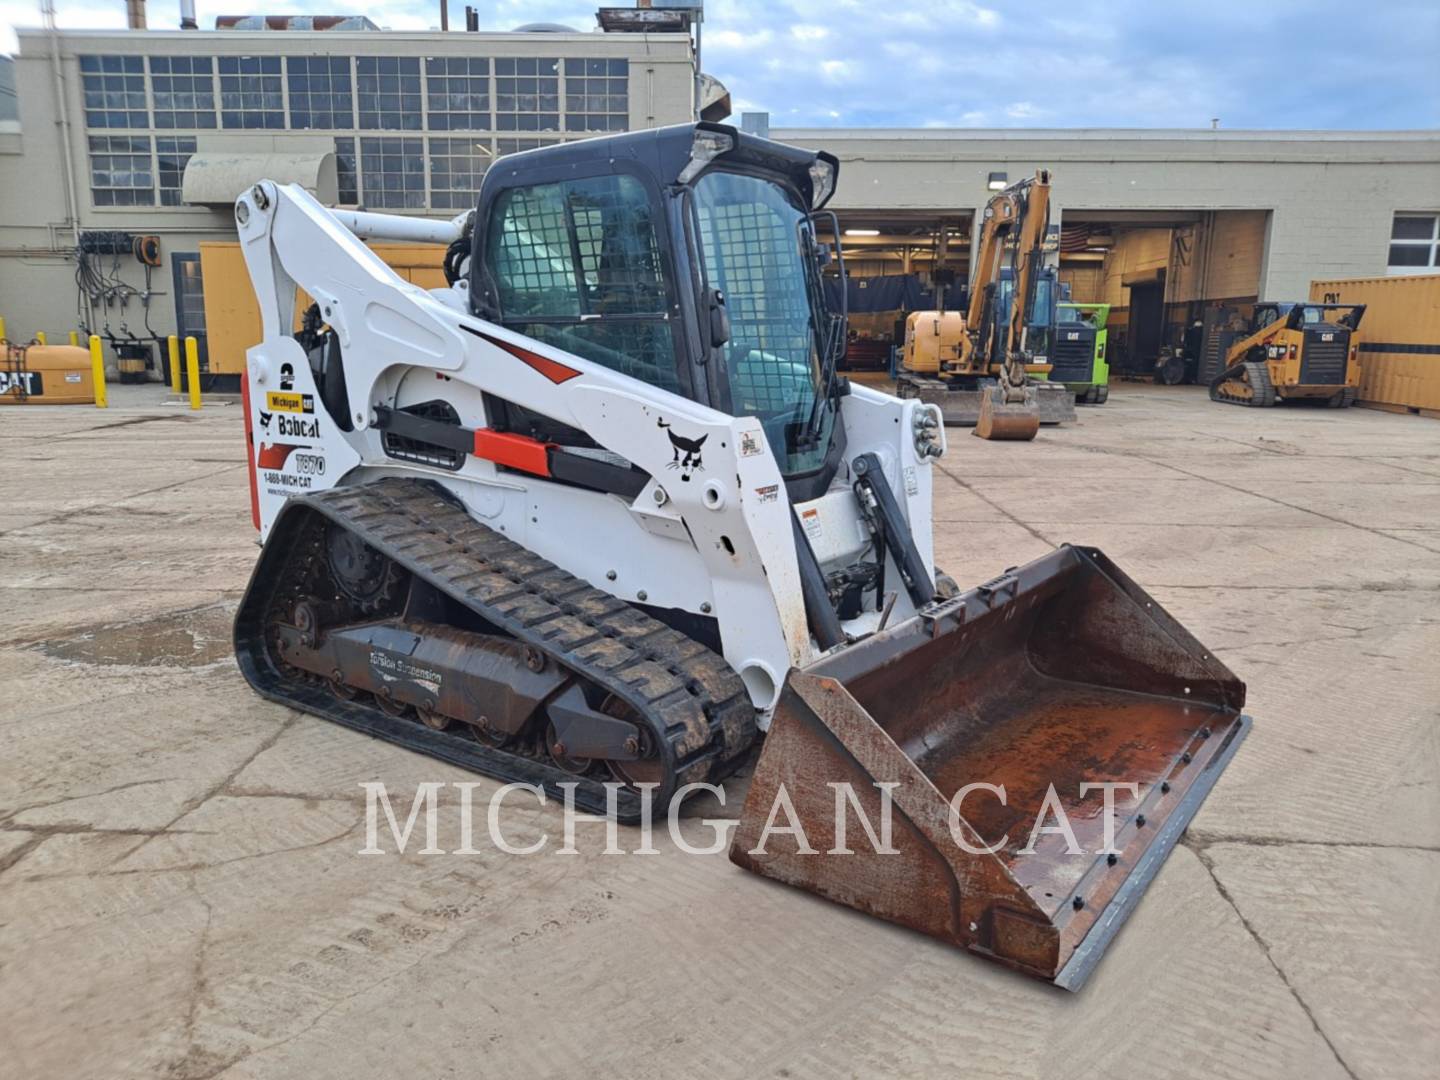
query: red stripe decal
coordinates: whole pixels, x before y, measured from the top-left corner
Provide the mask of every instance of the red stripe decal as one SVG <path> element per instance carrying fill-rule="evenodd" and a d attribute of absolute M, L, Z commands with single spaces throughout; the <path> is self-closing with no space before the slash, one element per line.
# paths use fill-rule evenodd
<path fill-rule="evenodd" d="M 262 469 L 276 470 L 283 469 L 291 453 L 303 447 L 296 444 L 277 444 L 262 444 L 257 457 L 257 468 Z"/>
<path fill-rule="evenodd" d="M 489 335 L 481 334 L 480 336 L 523 362 L 556 384 L 560 384 L 572 378 L 579 376 L 581 372 L 558 362 L 551 360 L 525 348 L 504 341 Z"/>
<path fill-rule="evenodd" d="M 481 428 L 474 432 L 474 456 L 539 476 L 550 476 L 548 456 L 550 445 L 527 436 Z"/>

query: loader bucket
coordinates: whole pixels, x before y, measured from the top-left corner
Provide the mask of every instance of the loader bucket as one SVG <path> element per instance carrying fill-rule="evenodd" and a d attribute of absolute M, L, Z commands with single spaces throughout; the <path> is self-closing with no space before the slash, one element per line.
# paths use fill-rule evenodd
<path fill-rule="evenodd" d="M 982 390 L 979 417 L 973 434 L 986 440 L 1029 441 L 1036 436 L 1040 423 L 1040 410 L 1037 391 L 1032 383 L 1024 388 L 1023 400 L 1007 401 L 1004 386 L 996 386 Z"/>
<path fill-rule="evenodd" d="M 1135 905 L 1248 731 L 1243 683 L 1098 551 L 1067 546 L 902 623 L 834 652 L 786 679 L 729 854 L 741 866 L 974 951 L 1069 989 L 1078 989 Z M 892 830 L 888 848 L 883 844 L 884 790 L 889 785 Z M 1105 792 L 1081 784 L 1136 784 L 1112 789 L 1114 814 L 1105 814 Z M 792 810 L 801 832 L 782 832 Z M 1060 827 L 1061 813 L 1074 834 L 1075 848 Z M 1106 817 L 1113 823 L 1113 844 L 1107 847 Z M 882 843 L 872 844 L 862 813 Z"/>

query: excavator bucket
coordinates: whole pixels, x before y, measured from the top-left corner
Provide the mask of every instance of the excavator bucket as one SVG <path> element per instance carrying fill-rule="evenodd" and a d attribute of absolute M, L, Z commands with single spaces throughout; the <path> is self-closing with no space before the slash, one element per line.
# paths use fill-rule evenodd
<path fill-rule="evenodd" d="M 1071 990 L 1079 989 L 1248 732 L 1243 683 L 1099 551 L 1067 546 L 922 614 L 827 656 L 786 680 L 729 854 L 743 867 L 955 944 Z"/>
<path fill-rule="evenodd" d="M 985 389 L 981 394 L 980 414 L 973 433 L 978 437 L 989 440 L 1030 441 L 1036 436 L 1040 423 L 1040 409 L 1037 390 L 1033 384 L 1025 385 L 1022 401 L 1008 401 L 1004 387 L 999 385 Z"/>

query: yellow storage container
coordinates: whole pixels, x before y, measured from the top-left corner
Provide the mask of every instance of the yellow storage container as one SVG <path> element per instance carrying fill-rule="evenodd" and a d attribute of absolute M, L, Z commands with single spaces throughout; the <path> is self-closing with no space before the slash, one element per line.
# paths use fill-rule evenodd
<path fill-rule="evenodd" d="M 1348 304 L 1363 303 L 1367 307 L 1355 337 L 1361 373 L 1359 402 L 1440 416 L 1440 274 L 1426 275 L 1312 281 L 1309 298 L 1313 301 Z"/>
<path fill-rule="evenodd" d="M 87 349 L 64 345 L 37 345 L 25 346 L 5 343 L 3 357 L 0 361 L 0 405 L 19 404 L 92 404 L 95 398 L 90 355 Z"/>

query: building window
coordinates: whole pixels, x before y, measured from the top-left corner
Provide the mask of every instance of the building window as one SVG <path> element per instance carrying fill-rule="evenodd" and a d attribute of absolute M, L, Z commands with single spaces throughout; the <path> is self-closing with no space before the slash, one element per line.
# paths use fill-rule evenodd
<path fill-rule="evenodd" d="M 503 131 L 559 131 L 559 61 L 555 59 L 515 58 L 497 58 L 494 62 L 496 77 L 496 127 Z"/>
<path fill-rule="evenodd" d="M 334 141 L 337 172 L 337 195 L 339 204 L 354 205 L 359 204 L 358 181 L 355 142 L 354 137 L 337 137 Z"/>
<path fill-rule="evenodd" d="M 150 127 L 146 98 L 143 56 L 108 56 L 80 56 L 86 125 L 90 128 L 128 128 L 145 129 Z"/>
<path fill-rule="evenodd" d="M 361 137 L 360 142 L 361 185 L 366 206 L 376 208 L 423 209 L 425 205 L 425 169 L 423 139 L 419 137 Z"/>
<path fill-rule="evenodd" d="M 426 59 L 426 87 L 428 122 L 429 130 L 487 131 L 491 128 L 490 107 L 490 71 L 488 58 L 460 57 L 434 57 Z"/>
<path fill-rule="evenodd" d="M 111 135 L 89 137 L 92 199 L 96 207 L 153 206 L 155 186 L 151 154 L 151 140 L 149 136 L 124 136 Z"/>
<path fill-rule="evenodd" d="M 475 208 L 483 175 L 492 157 L 488 139 L 444 138 L 432 137 L 429 141 L 430 186 L 430 206 L 435 209 L 460 210 Z"/>
<path fill-rule="evenodd" d="M 628 90 L 628 59 L 566 59 L 565 64 L 565 126 L 567 131 L 622 131 L 627 129 L 629 117 Z"/>
<path fill-rule="evenodd" d="M 360 128 L 384 130 L 420 130 L 422 125 L 421 81 L 418 57 L 359 57 L 357 61 L 357 85 Z"/>
<path fill-rule="evenodd" d="M 1428 273 L 1440 266 L 1440 214 L 1407 213 L 1394 215 L 1388 259 L 1388 268 L 1392 274 Z"/>
<path fill-rule="evenodd" d="M 353 99 L 350 58 L 322 56 L 296 57 L 287 58 L 286 72 L 290 115 L 290 127 L 294 129 L 346 129 L 354 127 Z"/>
<path fill-rule="evenodd" d="M 222 126 L 227 129 L 283 129 L 285 125 L 283 80 L 281 72 L 281 57 L 218 57 L 220 80 Z"/>
<path fill-rule="evenodd" d="M 152 56 L 149 60 L 154 103 L 154 126 L 158 129 L 215 129 L 216 121 L 212 57 Z"/>
<path fill-rule="evenodd" d="M 157 136 L 156 143 L 160 205 L 177 206 L 182 205 L 181 190 L 184 171 L 187 163 L 196 150 L 196 139 L 192 136 Z"/>
<path fill-rule="evenodd" d="M 513 138 L 501 137 L 496 140 L 496 158 L 545 146 L 554 145 L 564 140 L 549 140 L 534 138 Z"/>

